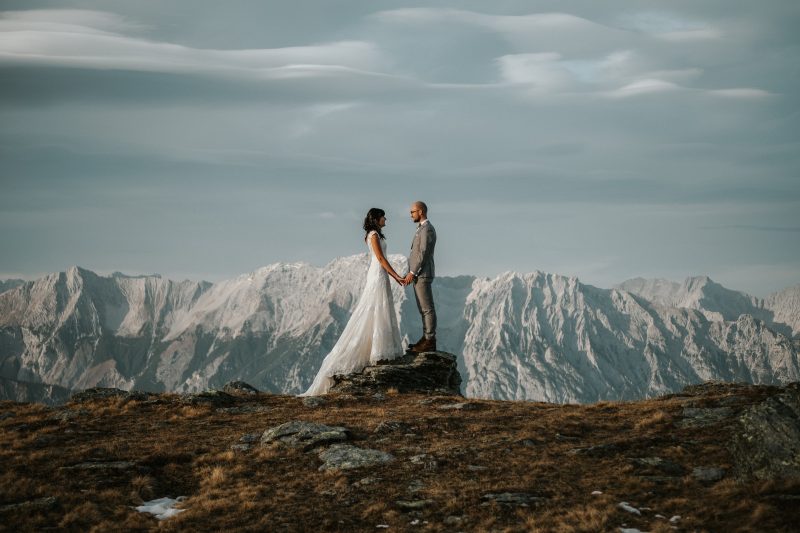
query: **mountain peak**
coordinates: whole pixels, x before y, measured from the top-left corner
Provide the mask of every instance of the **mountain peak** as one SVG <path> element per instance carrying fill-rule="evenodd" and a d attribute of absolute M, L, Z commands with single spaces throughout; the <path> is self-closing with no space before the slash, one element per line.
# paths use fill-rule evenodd
<path fill-rule="evenodd" d="M 144 279 L 151 278 L 162 279 L 162 275 L 157 273 L 149 274 L 131 275 L 123 273 L 119 271 L 114 271 L 110 276 L 111 278 L 128 279 Z"/>

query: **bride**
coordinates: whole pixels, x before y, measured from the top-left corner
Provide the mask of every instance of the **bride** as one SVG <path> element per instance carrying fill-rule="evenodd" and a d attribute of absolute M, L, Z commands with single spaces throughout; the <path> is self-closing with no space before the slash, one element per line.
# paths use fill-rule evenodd
<path fill-rule="evenodd" d="M 371 251 L 371 258 L 366 278 L 366 283 L 360 298 L 338 341 L 324 360 L 311 386 L 300 396 L 311 396 L 325 394 L 333 384 L 332 376 L 339 374 L 349 374 L 359 371 L 369 364 L 384 359 L 392 359 L 403 355 L 403 351 L 390 283 L 389 275 L 401 285 L 405 285 L 403 278 L 396 273 L 386 258 L 386 245 L 385 238 L 381 230 L 386 224 L 385 211 L 373 207 L 367 213 L 363 227 L 366 233 L 365 239 Z"/>

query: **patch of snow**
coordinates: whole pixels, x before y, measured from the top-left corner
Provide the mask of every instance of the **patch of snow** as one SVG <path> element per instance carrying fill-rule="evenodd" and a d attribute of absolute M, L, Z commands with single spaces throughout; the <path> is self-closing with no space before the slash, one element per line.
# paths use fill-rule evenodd
<path fill-rule="evenodd" d="M 618 505 L 619 508 L 628 512 L 636 515 L 641 516 L 641 514 L 640 510 L 632 506 L 626 502 L 620 502 Z"/>
<path fill-rule="evenodd" d="M 603 493 L 602 491 L 596 490 L 592 492 L 591 495 L 602 495 Z"/>
<path fill-rule="evenodd" d="M 669 520 L 670 523 L 674 524 L 681 520 L 681 516 L 679 515 L 673 515 Z"/>
<path fill-rule="evenodd" d="M 183 501 L 187 498 L 184 496 L 179 496 L 178 498 L 174 499 L 167 497 L 157 499 L 146 502 L 142 505 L 135 508 L 136 510 L 140 512 L 153 514 L 157 519 L 162 520 L 175 516 L 181 512 L 185 511 L 185 509 L 178 509 L 174 508 L 175 504 Z"/>

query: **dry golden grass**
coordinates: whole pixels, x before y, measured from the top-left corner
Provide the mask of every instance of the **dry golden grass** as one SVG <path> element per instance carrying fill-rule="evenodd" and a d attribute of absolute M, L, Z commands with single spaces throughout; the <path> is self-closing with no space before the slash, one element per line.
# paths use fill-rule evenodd
<path fill-rule="evenodd" d="M 647 429 L 655 426 L 659 426 L 671 422 L 672 417 L 667 412 L 662 410 L 659 410 L 635 422 L 634 429 L 639 430 Z"/>
<path fill-rule="evenodd" d="M 205 467 L 200 471 L 201 481 L 206 487 L 210 487 L 222 485 L 226 479 L 226 472 L 224 468 L 220 466 L 216 466 L 214 467 Z"/>
<path fill-rule="evenodd" d="M 796 503 L 774 495 L 800 495 L 800 481 L 740 482 L 729 476 L 717 483 L 700 483 L 688 475 L 665 481 L 642 476 L 658 474 L 635 465 L 630 458 L 658 456 L 680 464 L 689 473 L 694 466 L 732 467 L 725 429 L 678 428 L 674 423 L 687 398 L 674 397 L 636 402 L 603 402 L 587 406 L 471 400 L 479 409 L 442 411 L 438 407 L 458 400 L 389 392 L 385 400 L 332 396 L 324 407 L 310 409 L 293 397 L 264 395 L 241 400 L 242 405 L 264 406 L 265 412 L 238 414 L 219 412 L 209 406 L 183 406 L 175 395 L 161 395 L 159 404 L 111 399 L 54 409 L 0 401 L 0 411 L 15 414 L 0 421 L 0 506 L 54 496 L 56 506 L 0 512 L 0 524 L 12 531 L 58 529 L 78 531 L 160 530 L 167 531 L 374 531 L 382 523 L 397 531 L 615 531 L 624 524 L 645 531 L 673 531 L 665 518 L 680 514 L 679 528 L 692 531 L 791 531 L 800 518 Z M 297 419 L 346 426 L 353 432 L 353 445 L 390 452 L 396 461 L 377 467 L 338 472 L 320 471 L 317 451 L 305 452 L 284 447 L 261 447 L 257 441 L 246 452 L 229 449 L 242 436 Z M 188 496 L 181 506 L 187 511 L 161 523 L 132 509 L 150 498 Z M 536 495 L 546 499 L 527 508 L 488 501 L 485 494 L 506 492 Z M 134 468 L 85 469 L 70 468 L 85 462 L 134 461 Z M 388 419 L 403 422 L 412 429 L 376 434 L 372 430 Z M 402 500 L 431 500 L 429 506 L 407 512 L 396 503 Z M 84 409 L 88 412 L 72 419 L 51 418 L 65 409 Z M 617 508 L 621 500 L 645 511 L 637 517 Z M 769 388 L 748 388 L 754 402 L 769 392 Z"/>

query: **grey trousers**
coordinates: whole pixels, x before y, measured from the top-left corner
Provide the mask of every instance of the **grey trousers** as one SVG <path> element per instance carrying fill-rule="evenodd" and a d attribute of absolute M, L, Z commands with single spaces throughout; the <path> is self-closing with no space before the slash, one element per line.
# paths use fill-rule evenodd
<path fill-rule="evenodd" d="M 424 335 L 426 339 L 435 339 L 437 321 L 431 285 L 433 280 L 429 278 L 416 278 L 414 282 L 414 290 L 417 306 L 422 319 Z"/>

